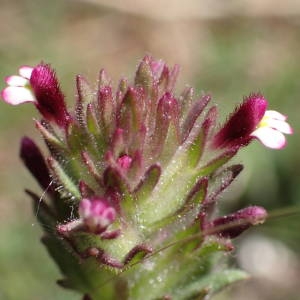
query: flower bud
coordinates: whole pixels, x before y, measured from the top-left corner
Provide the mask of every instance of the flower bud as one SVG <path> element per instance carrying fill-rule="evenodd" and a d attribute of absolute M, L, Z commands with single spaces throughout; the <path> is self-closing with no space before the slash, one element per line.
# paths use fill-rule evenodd
<path fill-rule="evenodd" d="M 26 166 L 31 173 L 36 179 L 39 183 L 43 189 L 48 189 L 51 181 L 46 163 L 43 157 L 41 152 L 37 146 L 31 139 L 27 137 L 23 137 L 21 141 L 20 156 Z"/>
<path fill-rule="evenodd" d="M 251 226 L 264 223 L 267 217 L 267 212 L 263 207 L 255 206 L 251 206 L 240 210 L 232 214 L 218 218 L 212 221 L 206 226 L 206 230 L 210 236 L 211 234 L 218 235 L 225 238 L 234 238 L 238 236 L 247 229 Z"/>
<path fill-rule="evenodd" d="M 112 223 L 113 223 L 116 217 L 116 212 L 114 208 L 109 205 L 106 199 L 99 197 L 90 198 L 90 199 L 86 198 L 82 199 L 79 205 L 79 214 L 82 219 L 84 223 L 91 232 L 97 233 L 101 233 Z"/>
<path fill-rule="evenodd" d="M 132 159 L 131 157 L 127 155 L 124 155 L 122 156 L 117 159 L 117 163 L 121 168 L 122 169 L 126 171 L 131 167 Z"/>

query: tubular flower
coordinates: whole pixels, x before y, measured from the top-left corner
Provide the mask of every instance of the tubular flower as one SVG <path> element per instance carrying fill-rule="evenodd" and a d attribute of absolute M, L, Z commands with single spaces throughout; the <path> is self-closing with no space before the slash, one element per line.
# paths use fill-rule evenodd
<path fill-rule="evenodd" d="M 179 66 L 170 68 L 161 60 L 157 61 L 150 56 L 145 56 L 138 66 L 133 82 L 121 79 L 115 92 L 105 70 L 100 70 L 97 89 L 93 89 L 84 77 L 76 76 L 76 102 L 73 110 L 67 110 L 55 72 L 46 64 L 40 64 L 33 68 L 20 68 L 20 75 L 6 79 L 9 86 L 2 91 L 3 100 L 11 105 L 33 101 L 43 118 L 36 122 L 36 128 L 41 134 L 49 151 L 46 159 L 33 141 L 26 137 L 22 139 L 20 155 L 26 166 L 42 187 L 47 199 L 41 203 L 39 196 L 27 189 L 27 194 L 31 197 L 38 212 L 37 217 L 44 228 L 55 228 L 54 232 L 45 229 L 42 241 L 62 272 L 64 279 L 57 281 L 61 286 L 79 291 L 85 299 L 101 300 L 118 299 L 144 300 L 161 299 L 191 299 L 201 295 L 208 297 L 222 287 L 247 276 L 241 270 L 216 268 L 221 253 L 232 250 L 231 240 L 251 226 L 263 222 L 268 214 L 260 207 L 246 208 L 227 216 L 214 217 L 219 195 L 228 188 L 242 170 L 242 165 L 226 165 L 241 146 L 245 146 L 256 137 L 269 146 L 271 142 L 265 142 L 266 129 L 278 132 L 291 133 L 291 129 L 281 114 L 267 111 L 267 100 L 261 95 L 250 95 L 235 111 L 221 129 L 216 129 L 217 107 L 211 103 L 211 95 L 204 94 L 194 100 L 194 89 L 187 87 L 179 97 L 174 92 Z"/>
<path fill-rule="evenodd" d="M 4 101 L 9 104 L 16 105 L 28 102 L 33 102 L 46 120 L 54 120 L 59 126 L 64 127 L 68 124 L 70 117 L 66 109 L 64 101 L 64 96 L 61 91 L 54 71 L 47 65 L 42 63 L 33 68 L 26 66 L 20 67 L 19 71 L 19 75 L 10 76 L 6 78 L 6 82 L 9 86 L 4 89 L 1 94 Z"/>
<path fill-rule="evenodd" d="M 213 140 L 212 145 L 214 148 L 239 147 L 247 145 L 253 138 L 257 138 L 267 147 L 275 149 L 282 149 L 286 144 L 286 140 L 284 134 L 292 134 L 292 129 L 286 121 L 287 117 L 276 111 L 270 110 L 266 110 L 267 106 L 267 101 L 261 94 L 252 94 L 244 100 L 244 101 L 235 111 L 230 117 L 223 127 L 218 131 Z"/>

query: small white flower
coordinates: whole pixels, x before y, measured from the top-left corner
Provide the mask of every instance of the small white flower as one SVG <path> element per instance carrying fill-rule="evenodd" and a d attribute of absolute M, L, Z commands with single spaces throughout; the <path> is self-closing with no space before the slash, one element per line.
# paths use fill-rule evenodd
<path fill-rule="evenodd" d="M 269 110 L 265 112 L 265 113 L 262 119 L 258 125 L 256 131 L 252 132 L 251 136 L 255 137 L 261 141 L 265 146 L 274 149 L 282 149 L 286 144 L 286 139 L 284 134 L 292 134 L 293 130 L 290 125 L 286 121 L 287 117 L 276 111 Z"/>
<path fill-rule="evenodd" d="M 16 105 L 21 104 L 27 102 L 37 102 L 30 86 L 30 82 L 29 82 L 33 68 L 27 66 L 23 66 L 19 68 L 19 75 L 15 75 L 9 76 L 5 79 L 6 83 L 8 86 L 2 90 L 1 95 L 5 102 L 12 105 Z"/>

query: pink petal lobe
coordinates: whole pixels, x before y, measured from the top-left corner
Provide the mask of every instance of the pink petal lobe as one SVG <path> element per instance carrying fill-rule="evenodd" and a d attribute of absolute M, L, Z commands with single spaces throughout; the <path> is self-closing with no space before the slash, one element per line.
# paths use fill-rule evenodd
<path fill-rule="evenodd" d="M 284 121 L 287 119 L 287 116 L 284 115 L 276 111 L 272 110 L 268 110 L 265 112 L 265 116 L 270 118 L 279 120 Z"/>
<path fill-rule="evenodd" d="M 85 218 L 89 216 L 91 208 L 91 203 L 88 199 L 85 199 L 81 200 L 79 207 L 79 215 L 83 218 Z"/>
<path fill-rule="evenodd" d="M 19 69 L 19 74 L 23 77 L 27 79 L 30 79 L 32 71 L 33 71 L 33 68 L 28 66 L 21 66 Z"/>
<path fill-rule="evenodd" d="M 14 86 L 21 87 L 25 86 L 25 85 L 30 82 L 25 78 L 21 76 L 15 75 L 11 75 L 13 76 L 9 76 L 5 78 L 5 82 L 10 86 Z"/>
<path fill-rule="evenodd" d="M 154 78 L 157 80 L 161 77 L 162 72 L 165 65 L 165 64 L 161 59 L 156 61 L 152 59 L 150 62 L 150 64 Z"/>
<path fill-rule="evenodd" d="M 110 207 L 109 207 L 105 209 L 102 214 L 104 219 L 108 220 L 109 222 L 107 223 L 109 223 L 113 222 L 116 217 L 116 212 L 114 208 Z"/>
<path fill-rule="evenodd" d="M 21 87 L 15 87 L 9 86 L 2 90 L 1 95 L 5 102 L 12 105 L 16 105 L 28 102 L 34 102 L 36 101 L 33 94 L 32 93 L 29 89 Z"/>
<path fill-rule="evenodd" d="M 254 131 L 251 135 L 257 138 L 267 147 L 274 149 L 281 149 L 285 147 L 286 143 L 286 139 L 284 135 L 280 132 L 277 130 L 267 127 L 261 127 Z"/>
<path fill-rule="evenodd" d="M 279 131 L 286 134 L 291 134 L 293 133 L 293 129 L 291 127 L 287 122 L 276 119 L 272 119 L 268 120 L 268 127 L 270 127 Z"/>

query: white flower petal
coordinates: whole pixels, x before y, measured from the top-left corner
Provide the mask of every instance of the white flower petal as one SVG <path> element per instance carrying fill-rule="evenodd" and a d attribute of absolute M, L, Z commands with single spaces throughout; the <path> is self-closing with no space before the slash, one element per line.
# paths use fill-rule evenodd
<path fill-rule="evenodd" d="M 7 104 L 16 105 L 21 104 L 27 102 L 34 102 L 36 101 L 34 96 L 32 92 L 28 89 L 23 87 L 14 87 L 10 86 L 1 91 L 1 95 L 5 102 L 9 103 Z"/>
<path fill-rule="evenodd" d="M 274 149 L 282 149 L 286 144 L 286 139 L 284 135 L 282 133 L 275 129 L 267 127 L 261 127 L 254 131 L 251 135 L 257 138 L 267 147 Z"/>
<path fill-rule="evenodd" d="M 284 121 L 287 119 L 287 116 L 284 115 L 276 111 L 272 110 L 267 110 L 265 113 L 264 117 L 268 117 L 270 118 L 279 120 Z"/>
<path fill-rule="evenodd" d="M 33 71 L 33 68 L 28 66 L 23 66 L 19 68 L 19 74 L 23 77 L 27 79 L 30 79 L 32 71 Z"/>
<path fill-rule="evenodd" d="M 293 132 L 293 131 L 291 127 L 287 122 L 276 119 L 269 119 L 267 122 L 268 126 L 281 132 L 287 134 L 292 134 Z"/>
<path fill-rule="evenodd" d="M 15 75 L 10 76 L 6 77 L 5 82 L 10 86 L 17 86 L 22 87 L 29 83 L 28 79 L 25 78 L 21 76 Z"/>

